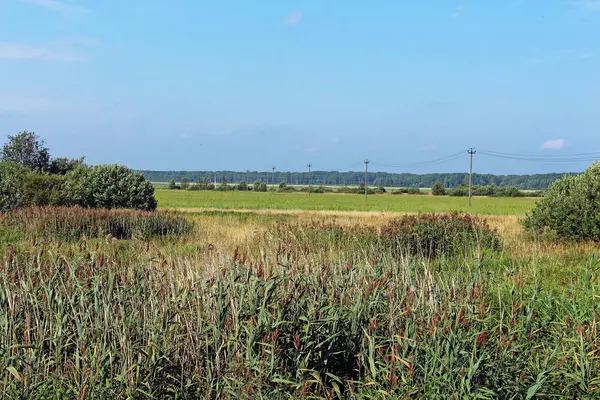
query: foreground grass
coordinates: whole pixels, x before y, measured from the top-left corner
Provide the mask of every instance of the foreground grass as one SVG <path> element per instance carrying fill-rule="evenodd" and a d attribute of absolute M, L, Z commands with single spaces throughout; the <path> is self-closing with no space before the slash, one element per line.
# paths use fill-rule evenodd
<path fill-rule="evenodd" d="M 530 198 L 495 198 L 491 197 L 473 198 L 472 209 L 468 208 L 466 198 L 443 196 L 377 195 L 369 196 L 367 202 L 362 195 L 350 194 L 320 194 L 294 193 L 274 193 L 246 192 L 232 191 L 228 192 L 210 191 L 192 191 L 156 190 L 156 197 L 161 208 L 188 208 L 243 209 L 313 210 L 356 211 L 405 212 L 436 212 L 467 211 L 478 214 L 501 215 L 523 215 L 534 206 L 536 199 Z"/>
<path fill-rule="evenodd" d="M 516 217 L 494 217 L 489 220 L 504 236 L 504 251 L 489 251 L 476 247 L 457 256 L 432 259 L 394 254 L 355 232 L 377 228 L 390 217 L 371 215 L 359 216 L 285 215 L 225 212 L 206 212 L 188 215 L 197 226 L 193 237 L 161 241 L 132 240 L 122 241 L 91 240 L 36 242 L 23 240 L 4 251 L 0 273 L 0 390 L 5 398 L 502 398 L 597 398 L 600 390 L 600 346 L 597 305 L 600 283 L 593 245 L 549 245 L 528 241 L 519 231 Z"/>

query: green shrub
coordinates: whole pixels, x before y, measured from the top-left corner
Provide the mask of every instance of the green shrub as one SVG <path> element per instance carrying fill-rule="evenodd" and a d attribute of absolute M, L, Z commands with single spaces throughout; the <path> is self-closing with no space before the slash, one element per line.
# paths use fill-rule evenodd
<path fill-rule="evenodd" d="M 397 254 L 406 254 L 421 255 L 427 257 L 434 257 L 442 255 L 452 256 L 476 248 L 497 250 L 501 249 L 501 238 L 495 230 L 491 229 L 485 220 L 481 220 L 470 214 L 450 213 L 452 214 L 430 214 L 408 215 L 397 218 L 383 225 L 380 230 L 380 234 L 383 244 Z"/>
<path fill-rule="evenodd" d="M 187 190 L 188 189 L 190 185 L 190 181 L 189 178 L 185 177 L 184 176 L 181 180 L 180 184 L 180 188 L 183 190 Z"/>
<path fill-rule="evenodd" d="M 47 173 L 30 171 L 25 176 L 22 184 L 23 206 L 63 205 L 67 202 L 63 190 L 65 178 L 60 175 L 51 175 Z"/>
<path fill-rule="evenodd" d="M 25 178 L 29 171 L 24 167 L 12 162 L 0 162 L 0 212 L 3 212 L 22 206 L 24 202 L 23 185 Z"/>
<path fill-rule="evenodd" d="M 237 190 L 240 191 L 246 191 L 248 190 L 248 186 L 246 182 L 242 181 L 237 186 Z"/>
<path fill-rule="evenodd" d="M 422 193 L 420 189 L 421 188 L 415 187 L 411 187 L 407 189 L 407 193 L 413 195 L 423 194 Z"/>
<path fill-rule="evenodd" d="M 266 192 L 267 190 L 267 186 L 264 182 L 260 181 L 255 181 L 253 185 L 253 190 L 256 192 Z"/>
<path fill-rule="evenodd" d="M 5 225 L 5 229 L 17 229 L 20 233 L 31 237 L 48 239 L 79 240 L 83 237 L 88 238 L 106 238 L 107 236 L 119 239 L 144 238 L 144 239 L 183 235 L 190 233 L 194 227 L 186 218 L 167 212 L 152 212 L 133 210 L 86 209 L 79 207 L 25 207 L 6 213 L 0 218 L 0 222 Z"/>
<path fill-rule="evenodd" d="M 444 185 L 443 183 L 438 181 L 432 187 L 432 195 L 437 196 L 442 196 L 446 194 Z"/>
<path fill-rule="evenodd" d="M 203 178 L 203 179 L 194 184 L 190 185 L 188 189 L 189 190 L 193 191 L 208 190 L 214 190 L 215 188 L 214 184 L 210 182 L 211 181 L 207 178 Z"/>
<path fill-rule="evenodd" d="M 179 188 L 174 179 L 170 179 L 172 180 L 170 181 L 168 187 L 170 190 L 174 190 L 179 189 Z"/>
<path fill-rule="evenodd" d="M 80 167 L 70 172 L 66 176 L 64 189 L 65 205 L 77 205 L 88 208 L 104 208 L 108 209 L 119 208 L 128 208 L 142 210 L 155 210 L 158 204 L 154 196 L 154 186 L 140 173 L 120 165 L 101 165 L 92 167 Z"/>
<path fill-rule="evenodd" d="M 583 174 L 575 176 L 566 176 L 552 184 L 541 200 L 537 202 L 536 206 L 528 215 L 523 223 L 525 228 L 535 234 L 540 234 L 549 229 L 553 231 L 558 239 L 577 240 L 600 240 L 600 162 L 596 162 L 586 170 Z"/>
<path fill-rule="evenodd" d="M 53 159 L 50 163 L 49 169 L 48 173 L 55 175 L 65 175 L 69 172 L 79 167 L 84 165 L 84 157 L 77 159 L 70 159 L 62 157 L 60 158 Z"/>

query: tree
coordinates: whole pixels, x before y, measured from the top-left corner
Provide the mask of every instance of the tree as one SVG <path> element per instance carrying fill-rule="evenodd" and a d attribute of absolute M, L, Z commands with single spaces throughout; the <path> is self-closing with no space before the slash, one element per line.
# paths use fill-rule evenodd
<path fill-rule="evenodd" d="M 575 176 L 566 176 L 552 184 L 542 199 L 536 203 L 535 207 L 528 215 L 523 222 L 524 227 L 534 233 L 542 233 L 548 230 L 560 239 L 577 240 L 600 240 L 600 162 L 596 162 L 581 175 Z"/>
<path fill-rule="evenodd" d="M 13 162 L 31 170 L 40 170 L 45 171 L 49 169 L 50 163 L 50 156 L 49 151 L 45 146 L 45 142 L 33 132 L 24 131 L 14 136 L 8 135 L 8 141 L 2 149 L 1 160 L 7 162 Z"/>
<path fill-rule="evenodd" d="M 185 190 L 188 189 L 189 185 L 189 178 L 185 177 L 184 176 L 181 180 L 180 185 L 181 189 Z"/>
<path fill-rule="evenodd" d="M 23 184 L 28 171 L 29 170 L 18 164 L 10 162 L 0 162 L 0 212 L 5 212 L 24 205 Z"/>
<path fill-rule="evenodd" d="M 432 194 L 435 196 L 442 196 L 446 194 L 444 185 L 442 182 L 438 181 L 432 187 Z"/>
<path fill-rule="evenodd" d="M 256 181 L 253 185 L 253 190 L 256 192 L 266 192 L 267 190 L 267 186 L 264 182 L 260 181 Z"/>
<path fill-rule="evenodd" d="M 170 181 L 168 187 L 170 190 L 174 190 L 178 188 L 177 187 L 176 183 L 174 179 L 170 179 L 172 180 Z"/>
<path fill-rule="evenodd" d="M 246 182 L 243 181 L 238 184 L 237 189 L 240 191 L 246 191 L 248 190 L 248 186 Z"/>
<path fill-rule="evenodd" d="M 51 161 L 49 167 L 49 173 L 55 175 L 66 175 L 69 171 L 73 170 L 78 167 L 84 165 L 84 157 L 77 159 L 71 159 L 63 157 L 59 157 L 61 158 L 56 158 Z"/>
<path fill-rule="evenodd" d="M 156 210 L 157 202 L 154 196 L 154 186 L 140 172 L 134 171 L 122 165 L 101 165 L 92 167 L 80 167 L 70 172 L 65 176 L 64 191 L 65 203 L 69 205 L 77 205 L 89 208 L 128 208 L 144 210 Z"/>

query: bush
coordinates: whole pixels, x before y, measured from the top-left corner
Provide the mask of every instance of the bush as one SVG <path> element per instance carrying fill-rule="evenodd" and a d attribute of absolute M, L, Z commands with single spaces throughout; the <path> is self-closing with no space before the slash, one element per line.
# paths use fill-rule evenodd
<path fill-rule="evenodd" d="M 23 184 L 28 173 L 27 169 L 13 162 L 0 162 L 0 212 L 4 212 L 21 206 L 24 204 Z"/>
<path fill-rule="evenodd" d="M 226 182 L 227 181 L 223 181 L 215 190 L 220 191 L 229 191 L 234 189 L 234 187 L 233 186 L 229 186 Z"/>
<path fill-rule="evenodd" d="M 286 192 L 295 191 L 294 187 L 290 186 L 289 187 L 285 181 L 281 181 L 283 182 L 280 182 L 278 189 L 279 192 Z"/>
<path fill-rule="evenodd" d="M 242 191 L 246 191 L 248 190 L 248 186 L 246 182 L 242 181 L 237 186 L 237 190 Z"/>
<path fill-rule="evenodd" d="M 170 190 L 174 190 L 179 189 L 179 188 L 174 179 L 170 179 L 172 180 L 170 181 L 168 187 Z"/>
<path fill-rule="evenodd" d="M 84 165 L 84 157 L 77 159 L 70 159 L 62 157 L 63 158 L 58 158 L 54 159 L 50 162 L 49 173 L 55 175 L 65 175 L 69 172 L 79 167 Z"/>
<path fill-rule="evenodd" d="M 168 212 L 151 212 L 127 210 L 94 210 L 77 207 L 29 207 L 16 210 L 3 215 L 0 220 L 8 229 L 16 229 L 22 234 L 37 238 L 69 240 L 79 240 L 83 237 L 88 238 L 103 238 L 110 237 L 118 239 L 149 238 L 190 234 L 193 227 L 191 223 L 183 217 Z"/>
<path fill-rule="evenodd" d="M 525 228 L 535 234 L 543 234 L 547 230 L 552 230 L 554 235 L 559 239 L 576 240 L 600 240 L 600 162 L 596 162 L 582 174 L 577 176 L 566 176 L 552 184 L 541 200 L 537 202 L 536 206 L 528 215 L 523 223 Z"/>
<path fill-rule="evenodd" d="M 442 196 L 446 194 L 444 185 L 443 183 L 438 181 L 432 187 L 432 194 L 435 196 Z"/>
<path fill-rule="evenodd" d="M 189 178 L 185 177 L 184 177 L 181 179 L 180 186 L 182 190 L 186 190 L 188 189 L 190 185 L 190 181 Z"/>
<path fill-rule="evenodd" d="M 256 192 L 266 192 L 267 190 L 267 186 L 264 182 L 260 181 L 256 181 L 253 185 L 253 190 Z"/>
<path fill-rule="evenodd" d="M 64 177 L 59 175 L 51 175 L 47 173 L 29 171 L 24 177 L 21 190 L 23 198 L 22 205 L 27 206 L 64 205 L 67 201 L 63 191 Z"/>
<path fill-rule="evenodd" d="M 77 205 L 88 208 L 104 208 L 108 209 L 119 208 L 129 208 L 141 210 L 155 210 L 158 204 L 154 196 L 154 186 L 140 173 L 120 165 L 103 165 L 92 167 L 80 167 L 66 174 L 64 189 L 65 205 Z"/>
<path fill-rule="evenodd" d="M 194 191 L 207 190 L 214 190 L 215 188 L 214 184 L 210 182 L 209 178 L 204 178 L 196 183 L 189 186 L 188 190 Z"/>
<path fill-rule="evenodd" d="M 408 215 L 397 218 L 385 224 L 381 228 L 380 233 L 383 243 L 396 254 L 404 254 L 421 255 L 427 257 L 435 257 L 442 254 L 452 256 L 476 247 L 497 250 L 501 250 L 501 240 L 499 235 L 495 230 L 491 229 L 485 220 L 481 220 L 470 214 L 451 213 L 453 214 L 430 214 Z"/>
<path fill-rule="evenodd" d="M 417 187 L 409 187 L 407 191 L 408 194 L 415 195 L 422 194 L 421 190 Z"/>

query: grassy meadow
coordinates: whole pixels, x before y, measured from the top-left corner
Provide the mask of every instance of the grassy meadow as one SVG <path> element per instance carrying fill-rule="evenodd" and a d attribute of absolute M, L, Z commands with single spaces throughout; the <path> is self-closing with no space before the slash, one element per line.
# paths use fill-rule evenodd
<path fill-rule="evenodd" d="M 424 216 L 422 220 L 397 220 L 393 214 L 306 211 L 280 213 L 219 211 L 155 214 L 117 212 L 113 219 L 104 211 L 90 214 L 76 211 L 49 208 L 23 211 L 0 218 L 4 242 L 0 272 L 0 392 L 3 398 L 66 399 L 161 398 L 390 398 L 600 398 L 600 337 L 598 333 L 599 270 L 594 243 L 562 244 L 536 241 L 524 235 L 517 215 L 493 215 L 477 221 L 470 218 Z M 157 192 L 162 207 L 217 207 L 221 198 L 230 208 L 325 206 L 324 200 L 335 198 L 342 210 L 361 196 L 271 194 Z M 454 202 L 426 196 L 372 196 L 373 207 L 452 209 Z M 475 199 L 474 210 L 491 214 L 523 214 L 527 199 Z M 125 240 L 106 233 L 115 226 L 127 226 Z M 446 249 L 453 244 L 453 252 L 430 253 L 430 248 Z M 421 236 L 400 236 L 404 228 Z M 144 234 L 135 234 L 137 223 Z"/>
<path fill-rule="evenodd" d="M 280 210 L 314 210 L 347 211 L 402 212 L 438 212 L 467 211 L 478 214 L 501 215 L 523 215 L 534 206 L 537 199 L 533 198 L 485 197 L 472 198 L 472 208 L 468 209 L 467 198 L 461 197 L 418 195 L 370 195 L 366 201 L 363 195 L 351 194 L 337 194 L 279 193 L 275 192 L 205 191 L 156 190 L 156 196 L 160 208 L 198 210 L 204 209 L 251 210 L 269 209 Z"/>

